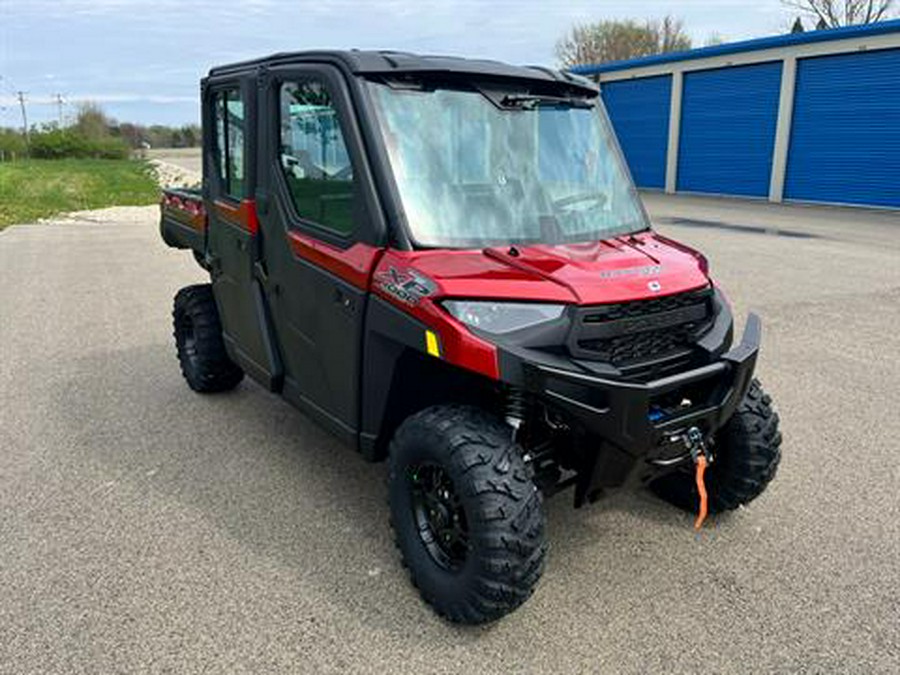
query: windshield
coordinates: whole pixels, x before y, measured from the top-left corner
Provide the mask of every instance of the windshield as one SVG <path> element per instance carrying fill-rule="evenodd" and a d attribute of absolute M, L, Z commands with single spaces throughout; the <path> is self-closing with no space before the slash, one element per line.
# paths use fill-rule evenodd
<path fill-rule="evenodd" d="M 583 99 L 568 101 L 532 97 L 512 92 L 505 96 L 460 89 L 410 90 L 379 83 L 371 83 L 380 125 L 411 236 L 417 245 L 428 247 L 474 247 L 534 243 L 557 244 L 597 240 L 646 229 L 649 225 L 623 163 L 603 108 Z"/>

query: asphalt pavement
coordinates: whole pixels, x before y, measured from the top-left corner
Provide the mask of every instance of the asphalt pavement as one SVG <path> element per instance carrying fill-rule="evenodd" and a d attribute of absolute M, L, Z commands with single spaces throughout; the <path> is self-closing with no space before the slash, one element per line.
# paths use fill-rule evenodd
<path fill-rule="evenodd" d="M 620 494 L 576 512 L 567 493 L 548 502 L 548 568 L 531 601 L 503 621 L 481 628 L 454 627 L 433 616 L 404 577 L 388 528 L 384 465 L 370 465 L 279 399 L 247 381 L 232 393 L 203 397 L 190 391 L 179 374 L 171 335 L 171 300 L 178 288 L 205 278 L 188 253 L 167 249 L 158 237 L 155 208 L 122 209 L 64 222 L 10 227 L 0 234 L 0 673 L 235 672 L 566 672 L 818 672 L 897 673 L 900 661 L 900 214 L 847 209 L 795 207 L 650 195 L 646 200 L 662 232 L 702 248 L 741 317 L 751 308 L 764 318 L 764 340 L 758 371 L 782 418 L 784 458 L 777 478 L 761 499 L 733 514 L 716 518 L 697 536 L 690 518 L 643 492 Z"/>

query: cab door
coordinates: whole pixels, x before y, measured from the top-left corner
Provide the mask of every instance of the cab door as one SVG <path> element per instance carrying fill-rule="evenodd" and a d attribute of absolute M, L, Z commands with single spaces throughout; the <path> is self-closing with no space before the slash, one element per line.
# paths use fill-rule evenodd
<path fill-rule="evenodd" d="M 204 88 L 205 146 L 205 189 L 207 198 L 209 227 L 208 241 L 213 289 L 222 323 L 225 344 L 231 358 L 252 377 L 270 389 L 276 388 L 279 368 L 277 355 L 271 336 L 265 303 L 256 272 L 259 249 L 258 223 L 253 200 L 253 167 L 249 160 L 254 144 L 252 102 L 253 89 L 238 79 L 209 85 Z"/>
<path fill-rule="evenodd" d="M 268 70 L 262 89 L 267 94 L 260 107 L 269 128 L 260 144 L 260 219 L 267 276 L 266 290 L 284 362 L 284 396 L 350 442 L 355 440 L 358 426 L 363 323 L 371 275 L 383 248 L 383 220 L 370 175 L 348 84 L 335 66 L 311 65 Z"/>

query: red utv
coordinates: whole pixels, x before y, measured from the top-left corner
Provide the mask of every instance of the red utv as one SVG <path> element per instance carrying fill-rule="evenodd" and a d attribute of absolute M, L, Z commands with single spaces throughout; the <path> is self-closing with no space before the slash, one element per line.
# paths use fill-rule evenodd
<path fill-rule="evenodd" d="M 438 613 L 453 621 L 475 624 L 496 619 L 526 601 L 542 573 L 545 551 L 542 499 L 570 487 L 577 507 L 623 485 L 646 485 L 681 508 L 717 512 L 749 502 L 765 489 L 780 462 L 778 418 L 753 375 L 760 339 L 760 319 L 750 314 L 741 341 L 734 343 L 728 301 L 711 280 L 704 256 L 653 231 L 624 163 L 594 84 L 570 74 L 483 61 L 358 51 L 285 54 L 213 69 L 203 81 L 203 190 L 165 192 L 160 230 L 168 245 L 191 249 L 212 282 L 181 289 L 174 300 L 175 335 L 182 372 L 194 391 L 213 392 L 234 388 L 246 374 L 338 435 L 370 461 L 388 459 L 391 521 L 403 560 L 423 597 Z"/>

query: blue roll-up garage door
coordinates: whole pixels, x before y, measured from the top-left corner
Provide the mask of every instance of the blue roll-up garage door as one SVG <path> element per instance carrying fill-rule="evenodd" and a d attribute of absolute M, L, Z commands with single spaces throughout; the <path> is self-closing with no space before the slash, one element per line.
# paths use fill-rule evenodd
<path fill-rule="evenodd" d="M 900 49 L 821 57 L 799 60 L 792 128 L 784 196 L 790 199 L 900 207 Z"/>
<path fill-rule="evenodd" d="M 782 66 L 781 61 L 768 63 L 691 72 L 684 75 L 677 186 L 682 191 L 762 197 L 768 196 L 780 94 Z"/>
<path fill-rule="evenodd" d="M 602 96 L 635 182 L 639 187 L 660 188 L 665 187 L 666 159 L 668 142 L 671 87 L 671 75 L 660 76 L 606 83 L 602 84 Z"/>

